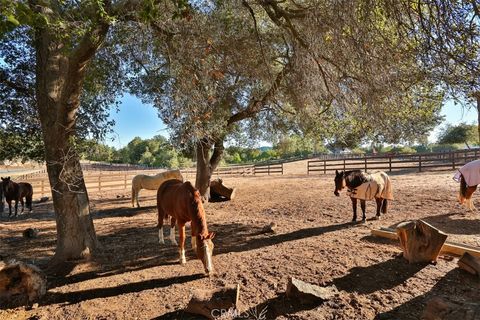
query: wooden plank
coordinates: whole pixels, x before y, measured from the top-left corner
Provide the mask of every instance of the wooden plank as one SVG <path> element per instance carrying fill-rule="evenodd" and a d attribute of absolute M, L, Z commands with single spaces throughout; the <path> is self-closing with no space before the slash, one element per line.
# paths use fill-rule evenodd
<path fill-rule="evenodd" d="M 464 244 L 454 242 L 450 241 L 446 241 L 441 250 L 441 253 L 445 253 L 460 256 L 467 252 L 473 256 L 480 257 L 480 247 L 476 247 Z M 377 236 L 395 240 L 399 239 L 395 230 L 390 228 L 382 228 L 380 229 L 372 229 L 370 234 Z"/>

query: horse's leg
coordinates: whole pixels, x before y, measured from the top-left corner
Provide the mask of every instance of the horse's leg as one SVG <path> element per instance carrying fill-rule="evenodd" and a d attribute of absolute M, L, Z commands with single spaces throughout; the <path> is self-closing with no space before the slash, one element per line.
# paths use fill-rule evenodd
<path fill-rule="evenodd" d="M 178 245 L 175 238 L 175 229 L 176 219 L 172 217 L 171 220 L 170 238 L 170 241 L 172 245 Z"/>
<path fill-rule="evenodd" d="M 135 189 L 132 183 L 131 194 L 131 198 L 132 206 L 134 209 L 135 205 L 135 200 L 136 196 Z"/>
<path fill-rule="evenodd" d="M 22 206 L 21 214 L 24 213 L 24 202 L 23 197 L 20 197 L 20 202 Z"/>
<path fill-rule="evenodd" d="M 381 198 L 375 198 L 376 204 L 376 219 L 380 219 L 380 215 L 383 199 Z"/>
<path fill-rule="evenodd" d="M 357 199 L 352 197 L 351 198 L 352 203 L 353 215 L 352 222 L 355 222 L 357 219 Z"/>
<path fill-rule="evenodd" d="M 17 216 L 18 206 L 18 199 L 15 199 L 15 218 Z"/>
<path fill-rule="evenodd" d="M 388 205 L 388 201 L 387 199 L 383 199 L 382 212 L 384 215 L 387 214 Z"/>
<path fill-rule="evenodd" d="M 185 250 L 185 226 L 184 224 L 182 225 L 178 225 L 179 231 L 179 241 L 180 245 L 179 246 L 179 256 L 180 264 L 184 264 L 186 263 Z M 172 230 L 174 230 L 173 227 Z"/>
<path fill-rule="evenodd" d="M 195 229 L 193 224 L 191 224 L 191 245 L 193 250 L 195 251 L 196 249 L 196 242 Z"/>
<path fill-rule="evenodd" d="M 476 210 L 475 205 L 474 207 L 472 196 L 477 187 L 478 186 L 470 186 L 472 187 L 468 187 L 466 191 L 466 207 L 470 210 Z"/>
<path fill-rule="evenodd" d="M 135 195 L 137 207 L 140 208 L 139 199 L 139 194 L 140 190 L 139 188 L 136 192 L 136 197 Z"/>
<path fill-rule="evenodd" d="M 9 217 L 11 217 L 12 213 L 12 201 L 11 199 L 7 199 L 7 201 L 9 208 Z"/>
<path fill-rule="evenodd" d="M 360 200 L 360 202 L 362 213 L 362 222 L 365 222 L 366 220 L 366 201 L 364 200 Z"/>
<path fill-rule="evenodd" d="M 163 232 L 164 214 L 163 210 L 160 208 L 158 208 L 158 224 L 159 232 L 158 230 L 159 243 L 161 244 L 165 244 Z"/>

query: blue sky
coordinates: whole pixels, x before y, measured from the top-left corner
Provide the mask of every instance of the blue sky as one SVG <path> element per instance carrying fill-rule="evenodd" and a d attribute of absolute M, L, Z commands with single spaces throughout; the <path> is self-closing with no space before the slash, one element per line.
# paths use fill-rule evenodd
<path fill-rule="evenodd" d="M 143 139 L 147 139 L 159 134 L 168 137 L 168 132 L 166 127 L 158 117 L 156 109 L 150 105 L 143 104 L 140 100 L 133 96 L 127 94 L 123 97 L 119 113 L 112 112 L 110 117 L 115 120 L 116 124 L 114 128 L 115 133 L 111 136 L 105 142 L 109 145 L 118 149 L 129 143 L 133 138 L 137 136 Z M 475 123 L 476 119 L 476 111 L 473 105 L 469 110 L 464 109 L 459 105 L 454 105 L 453 102 L 448 102 L 441 111 L 446 118 L 442 126 L 446 123 L 457 124 L 461 122 L 466 122 L 470 124 Z M 439 128 L 437 127 L 430 136 L 430 140 L 434 142 Z"/>

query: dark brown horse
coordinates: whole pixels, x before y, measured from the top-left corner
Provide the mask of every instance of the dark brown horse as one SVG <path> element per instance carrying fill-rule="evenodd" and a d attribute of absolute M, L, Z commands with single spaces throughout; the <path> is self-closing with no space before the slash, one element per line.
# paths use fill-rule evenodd
<path fill-rule="evenodd" d="M 339 191 L 346 187 L 348 188 L 350 197 L 352 202 L 353 214 L 352 220 L 354 223 L 357 219 L 357 201 L 360 199 L 362 214 L 362 222 L 366 221 L 366 200 L 375 198 L 377 206 L 376 219 L 380 219 L 380 212 L 386 215 L 388 206 L 388 201 L 386 197 L 391 197 L 391 189 L 389 177 L 384 172 L 380 172 L 370 175 L 360 170 L 346 171 L 342 171 L 338 172 L 336 169 L 336 174 L 334 179 L 335 185 L 334 195 L 339 196 Z M 356 191 L 364 190 L 363 195 L 356 194 Z"/>
<path fill-rule="evenodd" d="M 9 208 L 9 217 L 11 216 L 12 212 L 11 204 L 12 200 L 15 201 L 15 216 L 17 216 L 18 206 L 18 201 L 20 201 L 22 205 L 22 214 L 24 211 L 24 207 L 25 207 L 23 198 L 25 198 L 27 207 L 31 213 L 32 209 L 32 204 L 33 190 L 32 186 L 28 183 L 16 183 L 11 180 L 10 177 L 5 178 L 1 177 L 3 193 L 8 204 Z"/>
<path fill-rule="evenodd" d="M 192 248 L 196 251 L 197 257 L 202 261 L 207 276 L 213 272 L 212 255 L 214 246 L 212 240 L 215 234 L 208 231 L 206 220 L 206 216 L 199 191 L 194 188 L 189 181 L 184 183 L 176 179 L 172 179 L 164 182 L 159 188 L 157 194 L 158 221 L 159 235 L 159 243 L 164 245 L 163 226 L 164 220 L 171 216 L 171 223 L 170 238 L 172 243 L 176 246 L 175 235 L 175 222 L 179 229 L 179 248 L 180 264 L 186 264 L 184 244 L 185 244 L 185 224 L 190 221 L 191 223 Z"/>

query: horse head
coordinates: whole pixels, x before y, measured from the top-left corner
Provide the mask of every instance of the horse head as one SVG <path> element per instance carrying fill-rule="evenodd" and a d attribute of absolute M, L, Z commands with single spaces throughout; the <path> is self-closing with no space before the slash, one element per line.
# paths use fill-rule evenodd
<path fill-rule="evenodd" d="M 336 170 L 335 175 L 334 181 L 335 183 L 335 190 L 334 192 L 335 196 L 340 196 L 339 191 L 341 191 L 346 185 L 345 179 L 345 175 L 344 171 L 340 171 Z"/>
<path fill-rule="evenodd" d="M 7 187 L 11 182 L 11 178 L 9 177 L 3 178 L 5 177 L 1 177 L 3 189 L 6 189 Z"/>
<path fill-rule="evenodd" d="M 210 232 L 206 235 L 197 235 L 196 248 L 196 253 L 198 258 L 202 261 L 206 274 L 209 275 L 214 270 L 212 260 L 214 245 L 212 241 L 216 233 Z"/>

